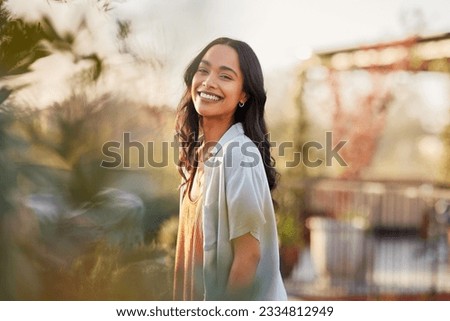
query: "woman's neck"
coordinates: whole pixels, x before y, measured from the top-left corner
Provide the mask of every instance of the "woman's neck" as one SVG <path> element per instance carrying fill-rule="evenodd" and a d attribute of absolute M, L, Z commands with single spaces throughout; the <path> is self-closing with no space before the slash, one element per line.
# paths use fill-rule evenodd
<path fill-rule="evenodd" d="M 204 141 L 206 145 L 217 143 L 223 135 L 233 124 L 233 120 L 231 119 L 225 122 L 223 121 L 219 121 L 208 119 L 202 118 L 201 125 L 203 133 Z"/>

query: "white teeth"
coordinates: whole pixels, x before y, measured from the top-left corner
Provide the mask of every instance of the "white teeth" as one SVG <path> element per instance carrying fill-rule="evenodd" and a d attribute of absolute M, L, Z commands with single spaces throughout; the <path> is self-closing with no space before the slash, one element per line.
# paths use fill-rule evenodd
<path fill-rule="evenodd" d="M 213 95 L 202 92 L 200 92 L 200 97 L 211 100 L 216 101 L 217 101 L 221 98 L 220 97 Z"/>

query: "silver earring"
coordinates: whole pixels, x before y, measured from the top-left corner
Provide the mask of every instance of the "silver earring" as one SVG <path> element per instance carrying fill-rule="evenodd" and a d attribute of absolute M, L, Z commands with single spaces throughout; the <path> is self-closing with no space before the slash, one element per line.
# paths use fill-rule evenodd
<path fill-rule="evenodd" d="M 240 102 L 238 103 L 239 107 L 243 108 L 241 107 L 244 107 L 245 103 L 245 102 Z"/>

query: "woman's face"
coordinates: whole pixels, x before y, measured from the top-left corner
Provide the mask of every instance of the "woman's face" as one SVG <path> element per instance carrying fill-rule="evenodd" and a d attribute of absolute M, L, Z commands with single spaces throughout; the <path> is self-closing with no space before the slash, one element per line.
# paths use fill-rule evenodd
<path fill-rule="evenodd" d="M 218 44 L 212 47 L 208 50 L 202 59 L 192 81 L 191 92 L 192 99 L 197 113 L 202 116 L 204 120 L 209 119 L 214 119 L 226 122 L 232 122 L 234 113 L 239 102 L 245 102 L 247 97 L 243 90 L 243 76 L 241 71 L 237 52 L 230 46 Z"/>

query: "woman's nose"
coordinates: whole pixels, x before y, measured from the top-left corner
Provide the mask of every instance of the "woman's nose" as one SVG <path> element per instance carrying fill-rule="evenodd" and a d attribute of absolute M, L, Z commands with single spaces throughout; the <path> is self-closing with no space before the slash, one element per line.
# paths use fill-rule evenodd
<path fill-rule="evenodd" d="M 208 77 L 207 77 L 203 80 L 202 85 L 203 87 L 208 88 L 210 87 L 215 88 L 216 86 L 216 82 L 212 76 L 213 75 L 208 75 Z"/>

